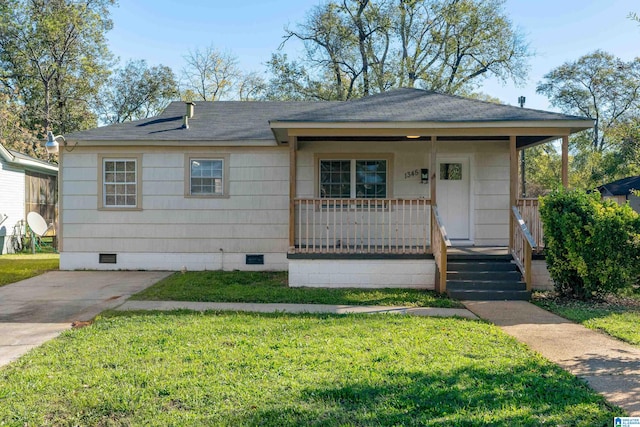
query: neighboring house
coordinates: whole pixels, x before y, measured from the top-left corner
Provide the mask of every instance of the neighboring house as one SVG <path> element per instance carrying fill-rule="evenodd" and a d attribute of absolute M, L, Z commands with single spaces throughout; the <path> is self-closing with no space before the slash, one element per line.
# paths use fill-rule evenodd
<path fill-rule="evenodd" d="M 628 202 L 629 204 L 635 211 L 640 213 L 640 198 L 637 193 L 634 193 L 633 190 L 640 191 L 640 176 L 633 176 L 614 181 L 610 183 L 597 187 L 603 198 L 613 200 L 622 205 Z"/>
<path fill-rule="evenodd" d="M 68 143 L 59 151 L 62 174 L 61 269 L 266 270 L 288 270 L 292 286 L 406 286 L 432 288 L 441 262 L 440 244 L 431 246 L 432 237 L 446 242 L 433 221 L 436 204 L 443 226 L 454 245 L 510 245 L 511 206 L 517 203 L 517 150 L 562 137 L 564 148 L 569 134 L 593 127 L 591 119 L 490 103 L 415 89 L 401 89 L 348 102 L 202 102 L 195 105 L 173 102 L 157 117 L 65 135 Z"/>
<path fill-rule="evenodd" d="M 18 223 L 25 220 L 28 213 L 32 211 L 38 212 L 49 224 L 57 222 L 57 186 L 58 166 L 5 148 L 0 144 L 0 255 L 12 251 L 11 238 Z"/>

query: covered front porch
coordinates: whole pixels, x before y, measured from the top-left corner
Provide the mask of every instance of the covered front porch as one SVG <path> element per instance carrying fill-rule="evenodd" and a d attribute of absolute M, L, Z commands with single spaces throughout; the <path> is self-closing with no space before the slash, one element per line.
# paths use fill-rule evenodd
<path fill-rule="evenodd" d="M 270 122 L 278 143 L 289 148 L 289 237 L 290 281 L 295 285 L 296 277 L 315 277 L 316 281 L 301 279 L 299 286 L 320 286 L 325 272 L 328 285 L 382 287 L 394 276 L 405 276 L 390 284 L 434 289 L 439 292 L 446 292 L 448 252 L 455 247 L 500 247 L 513 257 L 529 290 L 532 285 L 532 255 L 542 249 L 542 230 L 537 209 L 537 201 L 518 197 L 518 159 L 520 150 L 554 139 L 562 139 L 562 183 L 568 185 L 568 138 L 571 133 L 591 127 L 591 121 L 573 117 L 490 104 L 421 91 L 393 95 L 383 94 L 329 108 L 321 115 L 317 111 Z M 374 98 L 395 98 L 387 101 L 419 103 L 421 110 L 406 109 L 406 121 L 400 112 L 384 117 L 385 104 Z M 495 119 L 469 120 L 480 114 L 478 108 L 489 110 Z M 442 113 L 442 100 L 453 103 L 447 113 Z M 463 111 L 470 105 L 475 109 L 473 113 Z"/>

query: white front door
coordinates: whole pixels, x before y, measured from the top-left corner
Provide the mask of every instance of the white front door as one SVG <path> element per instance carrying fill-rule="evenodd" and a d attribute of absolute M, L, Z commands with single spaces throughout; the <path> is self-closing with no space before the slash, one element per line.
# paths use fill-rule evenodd
<path fill-rule="evenodd" d="M 471 241 L 470 228 L 471 209 L 470 204 L 470 170 L 468 157 L 438 157 L 436 175 L 437 179 L 436 184 L 436 195 L 438 210 L 450 240 L 455 241 Z"/>

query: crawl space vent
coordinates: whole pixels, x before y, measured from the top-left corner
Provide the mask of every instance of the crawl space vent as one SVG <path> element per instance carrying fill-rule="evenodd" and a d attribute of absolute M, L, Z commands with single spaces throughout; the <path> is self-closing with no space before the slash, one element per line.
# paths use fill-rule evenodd
<path fill-rule="evenodd" d="M 116 264 L 117 262 L 117 254 L 105 254 L 101 253 L 100 255 L 99 253 L 99 263 L 104 264 Z"/>
<path fill-rule="evenodd" d="M 262 254 L 247 254 L 246 257 L 246 264 L 249 265 L 263 265 L 264 263 L 264 255 Z"/>

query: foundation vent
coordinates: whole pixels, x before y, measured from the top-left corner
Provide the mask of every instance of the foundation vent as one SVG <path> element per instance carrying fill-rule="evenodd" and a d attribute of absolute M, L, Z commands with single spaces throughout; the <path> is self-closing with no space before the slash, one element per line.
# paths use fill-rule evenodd
<path fill-rule="evenodd" d="M 106 254 L 103 253 L 99 254 L 99 263 L 102 264 L 116 264 L 117 262 L 117 254 Z"/>
<path fill-rule="evenodd" d="M 249 265 L 264 265 L 264 255 L 262 254 L 247 254 L 246 257 L 246 264 Z"/>

